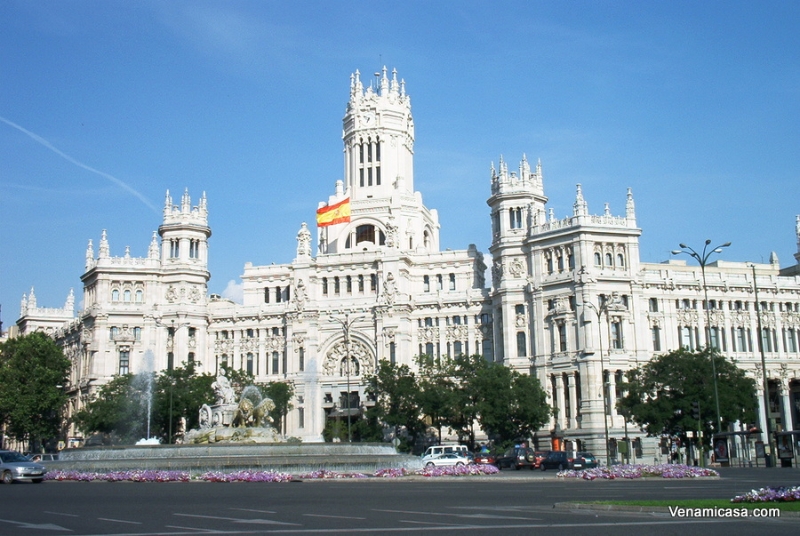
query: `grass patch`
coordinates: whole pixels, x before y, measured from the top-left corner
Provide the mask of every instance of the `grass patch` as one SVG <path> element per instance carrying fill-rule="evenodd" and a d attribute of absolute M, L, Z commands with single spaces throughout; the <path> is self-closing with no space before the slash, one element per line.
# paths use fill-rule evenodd
<path fill-rule="evenodd" d="M 641 500 L 619 501 L 594 501 L 588 504 L 616 505 L 629 506 L 654 506 L 667 508 L 671 506 L 673 507 L 694 508 L 746 508 L 750 509 L 759 508 L 778 508 L 783 512 L 800 512 L 800 502 L 770 502 L 748 503 L 733 503 L 725 499 L 683 499 L 681 500 Z"/>

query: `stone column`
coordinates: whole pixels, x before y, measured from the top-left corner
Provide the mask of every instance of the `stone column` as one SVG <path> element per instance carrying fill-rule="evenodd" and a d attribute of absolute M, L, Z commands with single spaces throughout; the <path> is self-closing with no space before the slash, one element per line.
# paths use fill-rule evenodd
<path fill-rule="evenodd" d="M 608 384 L 607 388 L 608 396 L 608 402 L 609 428 L 615 428 L 618 424 L 616 421 L 618 417 L 615 407 L 616 401 L 616 380 L 614 371 L 610 370 L 608 372 Z"/>
<path fill-rule="evenodd" d="M 779 385 L 781 390 L 782 422 L 784 431 L 793 431 L 792 418 L 792 411 L 790 397 L 790 391 L 787 379 L 782 379 Z"/>
<path fill-rule="evenodd" d="M 568 385 L 568 391 L 570 412 L 569 419 L 569 428 L 573 429 L 577 429 L 577 409 L 576 382 L 575 373 L 573 372 L 567 375 Z"/>
<path fill-rule="evenodd" d="M 566 427 L 566 417 L 565 402 L 563 380 L 563 375 L 559 373 L 555 375 L 556 383 L 556 400 L 558 411 L 557 418 L 557 422 L 562 429 Z"/>
<path fill-rule="evenodd" d="M 757 393 L 758 407 L 759 427 L 761 430 L 761 439 L 765 445 L 769 445 L 769 439 L 767 436 L 767 413 L 766 409 L 764 405 L 764 392 L 760 384 Z"/>

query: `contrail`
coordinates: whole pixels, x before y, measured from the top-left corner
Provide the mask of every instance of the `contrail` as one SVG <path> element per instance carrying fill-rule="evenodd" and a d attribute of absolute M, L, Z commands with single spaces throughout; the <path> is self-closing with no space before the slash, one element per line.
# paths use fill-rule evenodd
<path fill-rule="evenodd" d="M 54 146 L 48 141 L 40 136 L 9 120 L 0 116 L 1 121 L 20 131 L 28 136 L 38 143 L 75 165 L 86 170 L 99 175 L 109 180 L 113 183 L 132 194 L 141 201 L 154 212 L 159 213 L 159 210 L 143 195 L 124 182 L 109 174 L 91 167 L 79 161 L 63 152 Z"/>

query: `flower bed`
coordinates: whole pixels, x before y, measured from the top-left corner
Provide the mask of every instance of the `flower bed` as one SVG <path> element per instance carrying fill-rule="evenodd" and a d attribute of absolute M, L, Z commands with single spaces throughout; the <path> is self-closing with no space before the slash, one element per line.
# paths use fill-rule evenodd
<path fill-rule="evenodd" d="M 658 465 L 616 465 L 609 467 L 601 467 L 583 470 L 568 470 L 559 472 L 557 476 L 561 478 L 581 478 L 586 480 L 605 479 L 632 479 L 652 477 L 669 478 L 673 479 L 682 478 L 716 477 L 720 474 L 712 469 L 676 464 L 660 464 Z"/>
<path fill-rule="evenodd" d="M 762 488 L 758 490 L 753 490 L 748 493 L 734 497 L 731 501 L 733 503 L 750 503 L 773 502 L 789 502 L 800 501 L 800 486 L 790 487 L 791 488 L 779 487 L 772 487 Z"/>
<path fill-rule="evenodd" d="M 196 475 L 181 471 L 160 471 L 144 470 L 124 471 L 108 473 L 96 473 L 73 471 L 51 471 L 45 476 L 46 480 L 62 481 L 153 482 L 182 482 L 195 481 L 218 482 L 288 482 L 293 480 L 338 479 L 397 478 L 416 475 L 427 477 L 452 476 L 475 476 L 495 474 L 499 469 L 490 465 L 466 465 L 468 466 L 428 468 L 417 471 L 411 471 L 404 469 L 381 469 L 370 475 L 359 473 L 341 473 L 333 471 L 321 470 L 296 475 L 270 471 L 243 471 L 231 472 L 211 471 Z"/>

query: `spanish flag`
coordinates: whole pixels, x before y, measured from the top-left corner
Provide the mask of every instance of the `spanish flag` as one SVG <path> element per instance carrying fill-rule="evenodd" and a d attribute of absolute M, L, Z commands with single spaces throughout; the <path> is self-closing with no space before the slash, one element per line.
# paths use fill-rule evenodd
<path fill-rule="evenodd" d="M 323 227 L 343 223 L 350 222 L 350 199 L 347 198 L 333 205 L 323 207 L 317 210 L 317 223 L 318 227 Z"/>

